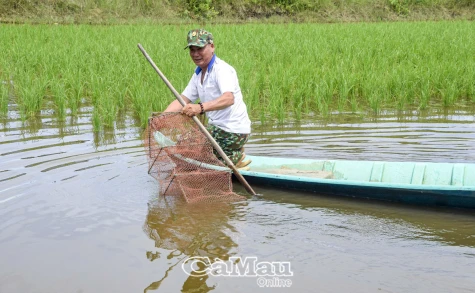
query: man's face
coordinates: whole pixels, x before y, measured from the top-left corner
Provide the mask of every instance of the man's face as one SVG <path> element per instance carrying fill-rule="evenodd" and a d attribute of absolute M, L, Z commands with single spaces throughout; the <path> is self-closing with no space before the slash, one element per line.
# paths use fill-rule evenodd
<path fill-rule="evenodd" d="M 203 47 L 191 46 L 189 48 L 190 57 L 191 57 L 195 64 L 203 69 L 207 67 L 213 56 L 214 50 L 214 44 L 207 44 L 207 45 Z"/>

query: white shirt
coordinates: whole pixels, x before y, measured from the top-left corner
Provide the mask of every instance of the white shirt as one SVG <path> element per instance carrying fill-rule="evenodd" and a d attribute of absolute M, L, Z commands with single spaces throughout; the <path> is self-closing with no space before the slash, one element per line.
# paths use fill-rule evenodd
<path fill-rule="evenodd" d="M 234 96 L 234 105 L 221 110 L 211 111 L 206 112 L 210 124 L 212 124 L 228 132 L 243 134 L 249 134 L 251 131 L 251 122 L 248 116 L 247 108 L 244 102 L 235 69 L 224 61 L 214 55 L 209 64 L 202 85 L 201 82 L 202 70 L 198 67 L 195 71 L 188 84 L 182 94 L 194 103 L 198 98 L 202 103 L 218 99 L 224 92 L 231 92 Z"/>

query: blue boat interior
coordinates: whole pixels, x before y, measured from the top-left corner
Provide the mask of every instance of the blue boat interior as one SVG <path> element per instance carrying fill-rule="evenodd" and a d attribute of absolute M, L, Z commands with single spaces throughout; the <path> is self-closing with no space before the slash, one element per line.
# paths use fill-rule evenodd
<path fill-rule="evenodd" d="M 309 172 L 315 171 L 321 171 L 331 175 L 329 178 L 333 179 L 366 182 L 378 182 L 392 184 L 400 184 L 442 186 L 475 186 L 475 164 L 455 163 L 406 162 L 361 161 L 337 160 L 291 159 L 281 158 L 274 158 L 255 156 L 248 156 L 252 161 L 250 168 L 250 172 L 256 172 L 271 173 L 289 176 L 304 176 L 309 177 Z"/>

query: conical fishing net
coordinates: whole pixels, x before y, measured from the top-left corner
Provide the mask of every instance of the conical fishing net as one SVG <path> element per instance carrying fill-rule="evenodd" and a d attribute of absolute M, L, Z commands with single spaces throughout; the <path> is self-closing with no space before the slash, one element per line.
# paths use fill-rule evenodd
<path fill-rule="evenodd" d="M 179 113 L 165 113 L 150 118 L 144 137 L 144 143 L 149 164 L 149 174 L 158 180 L 160 195 L 168 196 L 170 195 L 183 197 L 188 202 L 207 201 L 239 199 L 243 197 L 233 192 L 231 170 L 214 155 L 212 144 L 200 130 L 197 125 L 191 118 Z"/>

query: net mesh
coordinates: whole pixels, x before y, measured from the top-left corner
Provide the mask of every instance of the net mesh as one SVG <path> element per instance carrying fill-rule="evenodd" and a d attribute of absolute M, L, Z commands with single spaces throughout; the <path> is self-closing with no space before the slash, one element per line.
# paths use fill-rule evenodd
<path fill-rule="evenodd" d="M 158 180 L 159 186 L 159 194 L 165 196 L 182 196 L 186 202 L 194 202 L 241 199 L 243 197 L 233 192 L 231 170 L 213 154 L 213 145 L 200 130 L 197 125 L 191 118 L 179 113 L 164 113 L 150 118 L 144 137 L 144 143 L 149 165 L 149 174 Z"/>

